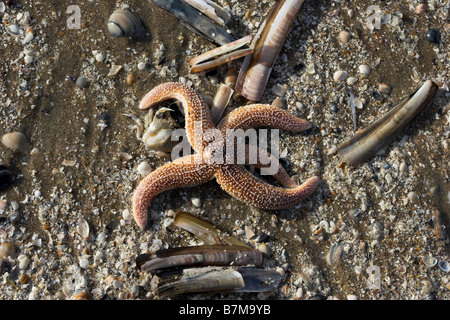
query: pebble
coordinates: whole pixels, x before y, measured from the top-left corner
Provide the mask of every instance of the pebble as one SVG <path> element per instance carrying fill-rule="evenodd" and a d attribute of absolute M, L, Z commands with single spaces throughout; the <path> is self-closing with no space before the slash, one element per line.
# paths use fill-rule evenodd
<path fill-rule="evenodd" d="M 337 82 L 343 81 L 345 80 L 347 76 L 347 72 L 345 71 L 339 70 L 335 72 L 333 76 L 334 81 Z"/>
<path fill-rule="evenodd" d="M 432 28 L 430 28 L 426 34 L 426 40 L 430 42 L 431 43 L 435 44 L 439 44 L 441 40 L 441 36 L 439 30 Z"/>
<path fill-rule="evenodd" d="M 353 85 L 358 79 L 355 77 L 349 77 L 347 80 L 347 84 L 349 85 Z"/>
<path fill-rule="evenodd" d="M 345 44 L 349 42 L 351 38 L 351 36 L 349 32 L 344 30 L 339 33 L 339 38 L 341 41 L 341 42 Z"/>
<path fill-rule="evenodd" d="M 339 110 L 338 106 L 336 105 L 338 104 L 332 103 L 331 104 L 331 111 L 335 113 L 337 113 Z"/>
<path fill-rule="evenodd" d="M 87 88 L 89 86 L 89 82 L 85 77 L 81 76 L 82 77 L 78 77 L 78 79 L 76 81 L 76 85 L 81 88 Z"/>
<path fill-rule="evenodd" d="M 136 79 L 135 75 L 133 73 L 129 73 L 126 78 L 126 81 L 127 85 L 131 86 L 132 85 L 135 83 Z"/>
<path fill-rule="evenodd" d="M 7 167 L 3 165 L 0 165 L 0 190 L 8 188 L 14 181 L 14 177 Z M 7 202 L 2 200 L 3 201 L 1 205 L 0 210 L 3 210 L 7 208 Z"/>
<path fill-rule="evenodd" d="M 359 73 L 363 75 L 367 75 L 370 74 L 370 68 L 366 65 L 360 65 L 359 68 Z"/>
<path fill-rule="evenodd" d="M 408 169 L 408 167 L 406 163 L 404 162 L 403 161 L 400 165 L 399 169 L 401 173 L 406 173 Z"/>
<path fill-rule="evenodd" d="M 417 197 L 417 193 L 413 191 L 409 192 L 407 196 L 410 202 L 413 202 Z"/>

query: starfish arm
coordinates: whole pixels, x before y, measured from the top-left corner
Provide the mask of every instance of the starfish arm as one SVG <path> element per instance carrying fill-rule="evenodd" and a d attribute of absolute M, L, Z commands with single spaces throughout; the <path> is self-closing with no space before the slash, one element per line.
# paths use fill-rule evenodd
<path fill-rule="evenodd" d="M 270 185 L 250 174 L 246 169 L 239 165 L 227 165 L 218 169 L 215 174 L 216 179 L 223 189 L 228 193 L 234 197 L 249 204 L 261 209 L 278 209 L 287 208 L 295 205 L 309 196 L 314 192 L 319 183 L 319 178 L 314 176 L 305 181 L 303 184 L 294 188 L 281 188 Z"/>
<path fill-rule="evenodd" d="M 245 165 L 251 165 L 260 169 L 267 169 L 266 174 L 271 175 L 281 184 L 286 187 L 293 188 L 298 186 L 291 178 L 287 172 L 279 162 L 277 158 L 264 149 L 256 146 L 245 145 Z M 237 160 L 237 156 L 235 153 L 235 160 L 234 164 L 238 164 Z M 251 157 L 256 154 L 256 159 Z M 256 147 L 256 150 L 252 149 L 252 147 Z"/>
<path fill-rule="evenodd" d="M 178 100 L 182 103 L 186 120 L 186 136 L 196 152 L 201 153 L 206 143 L 203 138 L 203 134 L 208 130 L 216 128 L 212 120 L 209 108 L 200 95 L 195 90 L 180 83 L 174 82 L 168 82 L 157 86 L 148 92 L 142 99 L 139 105 L 139 109 L 146 109 L 164 101 L 170 99 L 174 99 Z"/>
<path fill-rule="evenodd" d="M 253 104 L 238 108 L 229 113 L 221 122 L 218 126 L 224 133 L 226 129 L 241 129 L 246 130 L 251 128 L 264 127 L 271 127 L 294 132 L 300 132 L 311 128 L 311 124 L 307 121 L 299 118 L 275 106 L 262 104 Z"/>
<path fill-rule="evenodd" d="M 164 191 L 175 188 L 199 185 L 208 181 L 214 177 L 214 168 L 203 162 L 200 155 L 196 154 L 180 158 L 157 169 L 151 173 L 141 181 L 135 191 L 133 198 L 133 214 L 135 220 L 141 229 L 145 228 L 147 224 L 148 214 L 148 207 L 155 196 Z"/>

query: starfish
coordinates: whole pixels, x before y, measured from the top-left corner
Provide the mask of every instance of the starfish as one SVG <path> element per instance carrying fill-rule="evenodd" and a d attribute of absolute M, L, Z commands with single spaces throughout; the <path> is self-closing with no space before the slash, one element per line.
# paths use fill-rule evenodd
<path fill-rule="evenodd" d="M 222 154 L 233 130 L 240 129 L 244 130 L 261 127 L 269 127 L 296 132 L 300 132 L 308 129 L 312 126 L 308 121 L 298 118 L 283 110 L 272 105 L 260 104 L 247 105 L 236 109 L 231 112 L 215 127 L 208 107 L 201 97 L 195 90 L 180 83 L 168 82 L 155 87 L 144 96 L 139 105 L 139 109 L 147 109 L 169 99 L 175 99 L 181 101 L 186 119 L 186 136 L 195 153 L 191 155 L 187 155 L 166 164 L 153 171 L 141 181 L 135 191 L 133 198 L 133 212 L 135 221 L 142 230 L 146 227 L 148 216 L 148 207 L 155 196 L 164 191 L 175 188 L 199 185 L 216 178 L 222 189 L 234 197 L 260 209 L 279 209 L 291 207 L 311 195 L 319 183 L 319 178 L 315 176 L 308 179 L 301 185 L 296 184 L 278 162 L 277 172 L 273 174 L 274 178 L 285 187 L 278 187 L 267 183 L 253 175 L 242 165 L 236 163 L 235 159 L 221 157 L 222 161 L 214 161 L 214 157 Z M 267 164 L 267 160 L 263 163 L 262 158 L 270 159 L 270 164 L 277 159 L 262 149 L 258 149 L 259 155 L 255 167 L 264 168 Z M 210 132 L 220 132 L 221 136 L 217 139 L 211 139 Z M 245 161 L 249 158 L 250 149 L 247 145 Z"/>

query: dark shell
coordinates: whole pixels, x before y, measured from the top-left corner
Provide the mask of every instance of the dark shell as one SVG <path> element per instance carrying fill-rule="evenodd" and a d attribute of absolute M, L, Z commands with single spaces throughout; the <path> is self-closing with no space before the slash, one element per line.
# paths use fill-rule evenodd
<path fill-rule="evenodd" d="M 13 174 L 9 171 L 7 167 L 3 165 L 0 165 L 0 190 L 6 189 L 7 188 L 14 182 L 14 178 Z"/>
<path fill-rule="evenodd" d="M 426 34 L 426 40 L 434 44 L 439 44 L 441 40 L 441 36 L 439 30 L 432 28 L 430 28 Z"/>

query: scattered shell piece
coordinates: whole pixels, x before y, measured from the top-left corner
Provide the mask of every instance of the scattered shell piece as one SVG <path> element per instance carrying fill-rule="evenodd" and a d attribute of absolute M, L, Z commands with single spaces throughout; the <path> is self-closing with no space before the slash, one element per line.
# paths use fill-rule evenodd
<path fill-rule="evenodd" d="M 144 161 L 138 165 L 137 170 L 141 176 L 147 176 L 148 174 L 152 172 L 152 168 L 148 162 Z"/>
<path fill-rule="evenodd" d="M 360 65 L 359 68 L 359 73 L 363 75 L 367 75 L 370 74 L 370 70 L 371 71 L 369 67 L 366 65 Z"/>
<path fill-rule="evenodd" d="M 347 31 L 344 30 L 339 33 L 339 38 L 341 42 L 346 44 L 347 43 L 350 41 L 351 37 L 350 33 Z"/>
<path fill-rule="evenodd" d="M 335 72 L 333 76 L 334 81 L 337 82 L 343 81 L 345 80 L 347 76 L 347 72 L 345 71 L 339 70 Z"/>
<path fill-rule="evenodd" d="M 352 85 L 357 82 L 358 79 L 355 77 L 351 77 L 347 78 L 347 81 L 346 81 L 348 85 Z"/>
<path fill-rule="evenodd" d="M 33 61 L 33 57 L 29 55 L 25 55 L 24 60 L 25 64 L 27 64 L 27 65 L 32 63 Z"/>
<path fill-rule="evenodd" d="M 122 68 L 122 65 L 117 65 L 113 64 L 111 67 L 111 68 L 107 76 L 113 76 L 117 75 Z"/>
<path fill-rule="evenodd" d="M 9 259 L 7 258 L 14 259 L 16 256 L 16 250 L 14 244 L 13 244 L 9 242 L 4 242 L 0 244 L 0 259 L 4 260 Z"/>
<path fill-rule="evenodd" d="M 11 33 L 15 35 L 19 35 L 20 33 L 20 28 L 19 26 L 15 24 L 10 24 L 12 25 L 9 25 L 7 30 Z"/>
<path fill-rule="evenodd" d="M 90 230 L 88 222 L 84 219 L 79 219 L 78 222 L 76 229 L 77 231 L 83 239 L 88 239 Z"/>
<path fill-rule="evenodd" d="M 104 61 L 105 58 L 103 54 L 101 53 L 97 53 L 95 56 L 95 58 L 97 62 L 101 62 Z"/>
<path fill-rule="evenodd" d="M 423 257 L 422 260 L 425 265 L 430 268 L 436 265 L 437 263 L 437 259 L 430 255 Z"/>
<path fill-rule="evenodd" d="M 192 204 L 196 207 L 198 208 L 201 207 L 201 200 L 199 198 L 195 197 L 194 196 L 191 200 Z"/>
<path fill-rule="evenodd" d="M 444 261 L 439 261 L 438 266 L 439 264 L 440 269 L 445 272 L 449 272 L 450 270 L 450 266 L 448 262 L 443 260 Z"/>
<path fill-rule="evenodd" d="M 18 265 L 20 270 L 25 270 L 28 266 L 31 260 L 24 254 L 22 254 L 18 256 L 17 259 L 19 262 L 19 264 Z"/>
<path fill-rule="evenodd" d="M 391 87 L 388 85 L 384 83 L 380 83 L 378 87 L 378 91 L 381 93 L 388 94 L 391 92 Z"/>
<path fill-rule="evenodd" d="M 337 243 L 333 245 L 330 250 L 326 257 L 326 261 L 329 266 L 333 265 L 340 260 L 341 257 L 343 253 L 343 245 L 339 243 Z"/>
<path fill-rule="evenodd" d="M 25 135 L 23 133 L 19 132 L 12 132 L 4 135 L 3 134 L 2 140 L 2 144 L 8 148 L 12 149 L 12 150 L 21 152 L 25 152 L 28 150 L 29 146 L 28 142 Z"/>
<path fill-rule="evenodd" d="M 421 16 L 423 16 L 427 10 L 427 8 L 426 4 L 420 3 L 422 4 L 420 4 L 415 7 L 415 13 Z"/>

